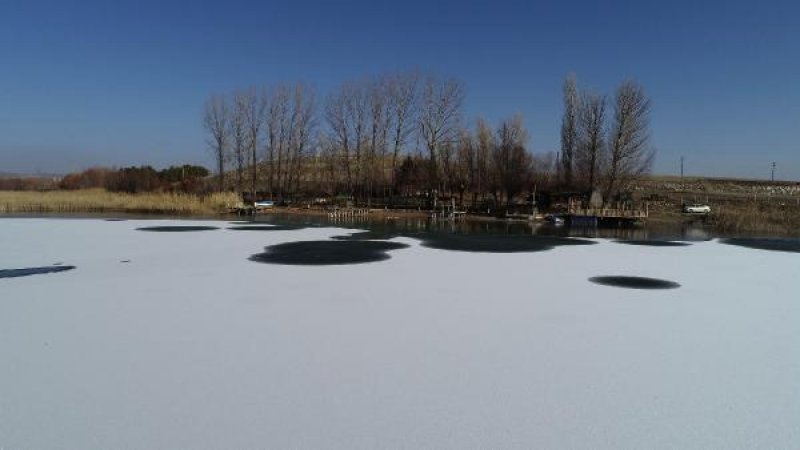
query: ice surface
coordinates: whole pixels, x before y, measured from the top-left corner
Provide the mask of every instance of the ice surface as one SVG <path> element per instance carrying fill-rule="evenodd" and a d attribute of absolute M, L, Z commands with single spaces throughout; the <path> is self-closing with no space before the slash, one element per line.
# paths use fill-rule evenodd
<path fill-rule="evenodd" d="M 798 448 L 800 436 L 800 255 L 705 242 L 685 247 L 634 247 L 609 241 L 528 253 L 471 253 L 428 248 L 409 238 L 394 239 L 411 247 L 389 251 L 390 259 L 369 264 L 324 266 L 261 264 L 247 259 L 272 244 L 318 240 L 348 233 L 347 229 L 321 228 L 247 233 L 226 229 L 226 222 L 126 221 L 34 219 L 0 219 L 0 269 L 49 266 L 58 263 L 77 266 L 72 271 L 0 280 L 0 449 L 345 448 Z M 676 290 L 631 290 L 592 284 L 589 277 L 615 275 L 660 278 L 680 283 Z M 219 230 L 191 233 L 144 233 L 136 227 L 176 225 L 217 226 Z"/>

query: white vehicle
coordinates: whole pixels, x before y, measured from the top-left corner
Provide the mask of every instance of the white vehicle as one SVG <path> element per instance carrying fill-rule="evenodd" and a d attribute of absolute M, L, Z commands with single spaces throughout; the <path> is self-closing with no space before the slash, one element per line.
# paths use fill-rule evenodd
<path fill-rule="evenodd" d="M 709 205 L 699 204 L 688 204 L 683 206 L 683 213 L 703 214 L 707 214 L 711 212 L 711 208 Z"/>
<path fill-rule="evenodd" d="M 254 207 L 257 209 L 271 208 L 274 206 L 274 202 L 272 201 L 267 200 L 264 200 L 260 201 L 254 202 Z"/>

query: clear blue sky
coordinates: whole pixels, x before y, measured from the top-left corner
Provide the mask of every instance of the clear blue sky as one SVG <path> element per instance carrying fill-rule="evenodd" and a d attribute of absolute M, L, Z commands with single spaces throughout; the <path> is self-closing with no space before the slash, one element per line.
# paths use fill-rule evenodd
<path fill-rule="evenodd" d="M 562 82 L 567 73 L 576 72 L 580 86 L 610 93 L 623 78 L 634 78 L 644 85 L 653 102 L 652 131 L 657 153 L 655 173 L 678 173 L 680 155 L 686 155 L 686 174 L 768 178 L 770 161 L 777 161 L 777 177 L 800 180 L 800 7 L 797 2 L 679 1 L 644 2 L 552 1 L 539 2 L 395 1 L 326 2 L 148 1 L 51 2 L 6 0 L 0 3 L 0 172 L 62 172 L 97 165 L 151 164 L 159 167 L 181 162 L 211 163 L 201 125 L 202 106 L 209 94 L 239 87 L 303 80 L 323 94 L 344 80 L 396 69 L 418 68 L 461 78 L 467 86 L 466 117 L 481 115 L 494 122 L 519 112 L 525 117 L 534 153 L 558 149 Z"/>

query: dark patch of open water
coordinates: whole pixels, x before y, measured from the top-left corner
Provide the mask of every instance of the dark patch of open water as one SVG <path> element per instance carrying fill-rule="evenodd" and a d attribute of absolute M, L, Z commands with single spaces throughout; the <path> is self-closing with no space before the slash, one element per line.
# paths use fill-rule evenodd
<path fill-rule="evenodd" d="M 135 229 L 141 231 L 158 232 L 192 232 L 199 231 L 218 230 L 220 227 L 210 226 L 150 226 L 137 228 Z"/>
<path fill-rule="evenodd" d="M 623 244 L 632 245 L 642 246 L 661 247 L 684 247 L 692 244 L 686 242 L 682 242 L 659 240 L 618 240 L 614 242 Z"/>
<path fill-rule="evenodd" d="M 0 270 L 0 279 L 5 278 L 12 278 L 44 274 L 63 272 L 75 269 L 77 266 L 65 265 L 52 265 L 54 266 L 37 267 L 17 269 L 4 269 Z"/>
<path fill-rule="evenodd" d="M 589 240 L 551 236 L 505 235 L 490 235 L 436 234 L 432 234 L 422 237 L 424 247 L 455 251 L 501 253 L 546 251 L 560 246 L 587 245 L 596 244 Z"/>
<path fill-rule="evenodd" d="M 266 247 L 264 253 L 252 255 L 249 259 L 256 262 L 292 265 L 337 265 L 367 263 L 385 260 L 390 258 L 388 251 L 408 248 L 406 244 L 382 241 L 353 241 L 332 240 L 328 241 L 304 241 L 284 243 Z"/>
<path fill-rule="evenodd" d="M 237 225 L 226 228 L 230 230 L 243 231 L 286 231 L 297 230 L 306 228 L 302 226 L 286 225 Z"/>
<path fill-rule="evenodd" d="M 728 238 L 719 240 L 721 243 L 754 249 L 787 252 L 800 252 L 800 238 Z"/>
<path fill-rule="evenodd" d="M 672 289 L 680 287 L 679 283 L 667 280 L 646 277 L 632 276 L 596 276 L 588 279 L 590 282 L 607 286 L 634 289 Z"/>

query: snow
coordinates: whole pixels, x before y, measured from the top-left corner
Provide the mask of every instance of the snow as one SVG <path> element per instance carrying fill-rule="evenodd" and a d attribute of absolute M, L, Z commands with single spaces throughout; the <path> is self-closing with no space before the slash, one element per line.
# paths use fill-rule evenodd
<path fill-rule="evenodd" d="M 256 232 L 228 231 L 226 222 L 192 221 L 192 225 L 218 226 L 220 230 L 179 233 L 142 232 L 136 227 L 187 224 L 163 220 L 109 222 L 85 219 L 0 219 L 0 269 L 48 266 L 55 263 L 78 266 L 73 271 L 0 280 L 0 448 L 40 449 L 105 448 L 148 449 L 211 448 L 799 448 L 800 438 L 800 255 L 702 242 L 686 247 L 643 247 L 598 240 L 596 245 L 559 247 L 545 252 L 501 254 L 432 250 L 407 237 L 394 239 L 411 247 L 390 252 L 390 260 L 365 264 L 328 266 L 285 266 L 248 261 L 248 257 L 275 243 L 323 239 L 354 231 L 331 228 Z M 631 290 L 592 284 L 587 278 L 600 275 L 629 275 L 661 278 L 682 284 L 677 290 Z"/>

